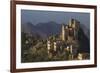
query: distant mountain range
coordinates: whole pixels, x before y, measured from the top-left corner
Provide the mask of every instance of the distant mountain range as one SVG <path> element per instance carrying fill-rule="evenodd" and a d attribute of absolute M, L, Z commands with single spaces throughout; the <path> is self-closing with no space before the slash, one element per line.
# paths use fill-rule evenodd
<path fill-rule="evenodd" d="M 29 22 L 25 24 L 22 24 L 21 27 L 21 31 L 26 33 L 30 33 L 34 35 L 34 34 L 38 34 L 39 35 L 43 38 L 46 38 L 51 35 L 59 34 L 61 31 L 61 25 L 56 23 L 57 22 L 54 22 L 50 21 L 52 22 L 43 23 L 39 23 L 35 25 Z"/>
<path fill-rule="evenodd" d="M 35 24 L 35 25 L 29 22 L 26 23 L 21 25 L 21 31 L 27 33 L 35 34 L 39 34 L 41 37 L 45 37 L 45 38 L 51 35 L 59 34 L 61 31 L 61 24 L 55 23 L 57 22 L 49 21 L 51 22 L 41 23 Z M 89 39 L 90 35 L 89 29 L 83 24 L 80 25 L 80 26 L 87 38 Z"/>

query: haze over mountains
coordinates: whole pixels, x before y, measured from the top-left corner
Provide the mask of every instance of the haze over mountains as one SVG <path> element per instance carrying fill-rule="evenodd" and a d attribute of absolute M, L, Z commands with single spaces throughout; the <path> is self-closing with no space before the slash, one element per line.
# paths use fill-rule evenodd
<path fill-rule="evenodd" d="M 84 24 L 89 30 L 90 24 L 90 13 L 86 12 L 88 13 L 84 12 L 74 12 L 60 11 L 50 11 L 46 10 L 48 11 L 44 10 L 28 10 L 22 9 L 21 12 L 21 23 L 26 24 L 28 22 L 30 22 L 35 25 L 39 23 L 39 22 L 42 23 L 40 22 L 45 23 L 47 23 L 51 21 L 53 21 L 59 24 L 65 23 L 66 25 L 67 21 L 68 23 L 71 18 L 72 20 L 72 18 L 77 20 L 81 22 L 81 24 Z"/>
<path fill-rule="evenodd" d="M 46 38 L 51 35 L 53 35 L 60 34 L 61 30 L 61 25 L 63 24 L 59 24 L 53 21 L 49 21 L 51 22 L 41 23 L 39 23 L 35 25 L 30 22 L 28 22 L 24 24 L 21 25 L 21 28 L 22 32 L 34 34 L 38 34 L 42 37 Z M 85 25 L 81 24 L 80 26 L 82 29 L 84 33 L 87 37 L 88 39 L 90 36 L 89 30 L 88 27 L 87 29 Z"/>
<path fill-rule="evenodd" d="M 23 25 L 21 27 L 23 28 L 21 28 L 22 32 L 34 34 L 38 34 L 39 35 L 43 38 L 46 38 L 51 35 L 59 34 L 61 31 L 61 25 L 56 23 L 56 22 L 51 21 L 49 22 L 43 23 L 39 23 L 36 25 L 33 24 L 29 22 L 25 24 L 21 24 Z"/>

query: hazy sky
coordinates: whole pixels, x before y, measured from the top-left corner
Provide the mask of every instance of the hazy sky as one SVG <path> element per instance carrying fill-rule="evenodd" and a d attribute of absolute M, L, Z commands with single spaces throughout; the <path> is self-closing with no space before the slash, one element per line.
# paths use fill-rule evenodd
<path fill-rule="evenodd" d="M 50 11 L 46 11 L 32 10 L 21 10 L 21 19 L 22 23 L 25 23 L 30 22 L 34 24 L 35 25 L 39 23 L 43 23 L 51 21 L 53 21 L 60 24 L 64 23 L 67 24 L 71 18 L 78 19 L 76 20 L 80 21 L 80 23 L 86 25 L 88 29 L 90 25 L 90 14 L 89 13 L 85 13 L 73 12 L 64 12 Z"/>

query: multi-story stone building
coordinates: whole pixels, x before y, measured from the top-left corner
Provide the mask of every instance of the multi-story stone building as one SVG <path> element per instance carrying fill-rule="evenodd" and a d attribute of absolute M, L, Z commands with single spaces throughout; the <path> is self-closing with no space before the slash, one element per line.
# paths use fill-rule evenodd
<path fill-rule="evenodd" d="M 69 23 L 66 25 L 62 24 L 62 27 L 61 38 L 63 41 L 67 41 L 70 40 L 68 41 L 77 40 L 78 39 L 78 35 L 79 27 L 79 22 L 77 20 L 73 19 L 71 19 Z"/>
<path fill-rule="evenodd" d="M 79 30 L 79 26 L 80 24 L 77 20 L 73 19 L 71 19 L 68 24 L 62 24 L 62 25 L 61 29 L 62 27 L 61 32 L 59 36 L 59 40 L 54 40 L 54 42 L 49 42 L 52 40 L 48 40 L 47 43 L 48 52 L 50 49 L 54 49 L 52 50 L 57 51 L 57 49 L 61 49 L 65 50 L 66 49 L 70 51 L 70 59 L 72 59 L 77 55 L 77 51 L 79 47 L 78 41 L 78 37 L 79 35 L 78 34 Z M 63 48 L 58 48 L 61 47 Z M 50 53 L 49 51 L 48 53 Z"/>

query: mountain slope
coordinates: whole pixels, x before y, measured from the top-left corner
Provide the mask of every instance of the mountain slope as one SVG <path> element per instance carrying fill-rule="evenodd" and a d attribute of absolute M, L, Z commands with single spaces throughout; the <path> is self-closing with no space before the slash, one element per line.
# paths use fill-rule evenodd
<path fill-rule="evenodd" d="M 37 34 L 41 36 L 42 38 L 46 38 L 51 35 L 59 34 L 61 29 L 61 25 L 51 21 L 52 22 L 43 23 L 39 23 L 35 25 L 29 22 L 25 24 L 22 24 L 21 29 L 21 31 L 26 33 L 30 33 L 34 35 Z"/>

